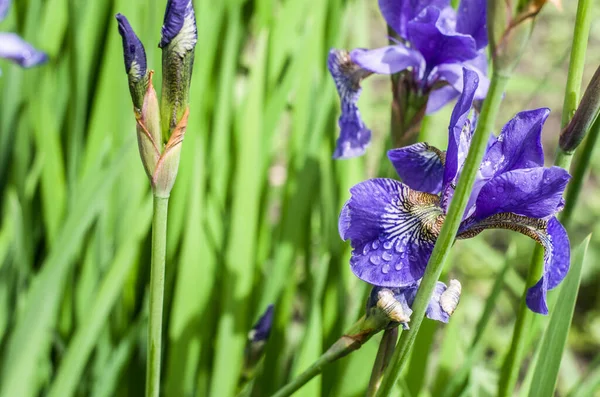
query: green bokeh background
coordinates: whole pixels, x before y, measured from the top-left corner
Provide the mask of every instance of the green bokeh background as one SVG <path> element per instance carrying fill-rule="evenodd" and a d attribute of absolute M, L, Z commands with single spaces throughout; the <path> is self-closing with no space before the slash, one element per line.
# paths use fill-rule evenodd
<path fill-rule="evenodd" d="M 275 322 L 262 367 L 258 372 L 252 395 L 267 396 L 310 364 L 361 315 L 368 287 L 353 276 L 348 266 L 349 246 L 337 236 L 337 217 L 352 185 L 376 174 L 387 144 L 391 95 L 388 78 L 375 76 L 366 81 L 360 103 L 364 118 L 373 131 L 373 142 L 366 157 L 333 162 L 339 102 L 325 64 L 329 48 L 375 47 L 386 43 L 386 30 L 375 1 L 246 0 L 195 1 L 198 33 L 189 122 L 178 176 L 169 207 L 163 370 L 164 396 L 232 396 L 237 392 L 247 332 L 269 303 L 276 303 Z M 17 0 L 0 31 L 16 31 L 50 55 L 49 64 L 27 71 L 2 61 L 0 81 L 0 396 L 142 396 L 144 388 L 151 208 L 151 194 L 137 151 L 135 124 L 114 13 L 124 13 L 144 43 L 158 90 L 161 81 L 159 40 L 165 0 Z M 533 245 L 527 238 L 502 231 L 489 231 L 471 240 L 457 242 L 443 279 L 458 278 L 464 287 L 461 303 L 448 326 L 425 320 L 400 388 L 405 396 L 438 396 L 464 361 L 492 286 L 503 267 L 511 242 L 514 256 L 482 341 L 481 356 L 467 367 L 469 379 L 465 395 L 494 396 L 501 361 L 508 350 L 518 301 Z M 544 7 L 525 56 L 510 83 L 497 124 L 498 128 L 520 110 L 546 106 L 553 110 L 542 135 L 549 165 L 556 147 L 576 4 L 565 0 L 562 12 L 551 5 Z M 592 232 L 573 323 L 561 367 L 557 393 L 590 392 L 600 383 L 599 263 L 600 245 L 599 156 L 595 158 L 569 232 L 574 247 Z M 298 396 L 363 396 L 378 343 L 377 336 L 359 351 L 337 362 L 299 392 Z M 427 120 L 426 141 L 444 148 L 451 105 Z M 583 87 L 600 62 L 600 25 L 595 7 Z M 539 336 L 529 341 L 528 353 L 535 349 Z M 531 374 L 526 364 L 521 379 Z"/>

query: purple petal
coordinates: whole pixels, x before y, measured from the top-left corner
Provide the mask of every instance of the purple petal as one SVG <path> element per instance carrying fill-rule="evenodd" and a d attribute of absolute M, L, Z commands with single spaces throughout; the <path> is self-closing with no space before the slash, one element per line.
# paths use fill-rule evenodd
<path fill-rule="evenodd" d="M 274 310 L 274 305 L 270 304 L 262 315 L 252 328 L 249 335 L 249 339 L 253 342 L 265 341 L 269 337 L 273 322 Z"/>
<path fill-rule="evenodd" d="M 135 33 L 125 16 L 119 13 L 115 16 L 118 22 L 118 29 L 119 33 L 122 37 L 123 50 L 126 73 L 135 81 L 142 79 L 146 75 L 147 69 L 146 53 L 143 45 L 138 37 Z"/>
<path fill-rule="evenodd" d="M 420 53 L 412 49 L 406 47 L 402 44 L 398 43 L 399 44 L 383 47 L 375 50 L 355 49 L 351 51 L 350 56 L 352 60 L 362 68 L 377 74 L 393 74 L 411 67 L 417 68 L 421 73 L 424 71 L 425 61 Z"/>
<path fill-rule="evenodd" d="M 439 110 L 447 104 L 455 99 L 460 95 L 460 91 L 456 90 L 452 85 L 447 85 L 438 89 L 431 91 L 428 98 L 426 110 L 426 114 L 430 114 L 434 113 Z"/>
<path fill-rule="evenodd" d="M 481 189 L 477 198 L 474 219 L 483 219 L 496 214 L 508 212 L 534 218 L 545 218 L 556 213 L 562 201 L 562 195 L 570 177 L 567 171 L 559 167 L 544 168 L 537 167 L 535 168 L 514 170 L 498 175 L 487 182 Z"/>
<path fill-rule="evenodd" d="M 361 92 L 360 81 L 371 73 L 366 71 L 351 61 L 350 57 L 347 51 L 333 49 L 329 51 L 328 62 L 328 69 L 334 80 L 341 102 L 341 106 L 342 112 L 339 118 L 338 123 L 340 130 L 340 135 L 337 141 L 336 148 L 333 157 L 337 159 L 346 159 L 364 154 L 366 148 L 370 142 L 371 132 L 364 123 L 361 117 L 357 104 Z"/>
<path fill-rule="evenodd" d="M 387 155 L 403 182 L 413 190 L 435 194 L 439 194 L 441 189 L 443 174 L 443 153 L 439 150 L 424 143 L 417 143 L 398 149 L 393 149 L 388 151 Z"/>
<path fill-rule="evenodd" d="M 555 217 L 548 221 L 546 236 L 540 239 L 545 249 L 544 262 L 544 272 L 540 280 L 532 287 L 527 291 L 526 301 L 527 305 L 532 311 L 542 314 L 548 314 L 548 309 L 546 301 L 547 290 L 555 288 L 565 278 L 570 266 L 570 245 L 568 236 L 565 229 Z"/>
<path fill-rule="evenodd" d="M 468 62 L 459 63 L 443 64 L 436 66 L 430 75 L 428 84 L 433 85 L 435 81 L 439 80 L 448 82 L 457 92 L 461 92 L 464 86 L 463 75 L 463 68 L 466 68 L 477 73 L 479 79 L 479 83 L 475 92 L 474 99 L 484 99 L 487 93 L 489 86 L 489 79 L 487 78 L 485 69 L 482 70 L 475 67 L 473 62 L 466 61 Z"/>
<path fill-rule="evenodd" d="M 450 5 L 449 0 L 379 0 L 379 7 L 382 14 L 388 25 L 402 38 L 407 39 L 407 33 L 406 31 L 407 23 L 420 13 L 424 9 L 429 6 L 434 6 L 442 9 Z"/>
<path fill-rule="evenodd" d="M 442 208 L 446 209 L 452 196 L 454 189 L 454 185 L 458 179 L 460 170 L 468 153 L 472 132 L 468 116 L 472 106 L 474 95 L 478 85 L 478 77 L 476 73 L 467 69 L 463 69 L 463 88 L 461 93 L 453 110 L 449 126 L 449 137 L 442 189 Z"/>
<path fill-rule="evenodd" d="M 437 281 L 426 310 L 426 316 L 431 319 L 445 323 L 449 322 L 450 313 L 445 312 L 442 308 L 440 301 L 442 294 L 449 288 L 442 282 Z M 395 297 L 401 304 L 410 308 L 407 314 L 412 314 L 412 306 L 420 284 L 420 280 L 417 284 L 404 288 L 396 288 L 392 289 Z"/>
<path fill-rule="evenodd" d="M 461 0 L 460 4 L 458 8 L 456 30 L 460 33 L 466 34 L 472 36 L 476 43 L 476 47 L 478 50 L 485 47 L 488 43 L 487 32 L 487 23 L 486 25 L 487 15 L 486 9 L 487 1 L 485 0 Z"/>
<path fill-rule="evenodd" d="M 411 285 L 422 277 L 444 218 L 438 205 L 439 200 L 437 196 L 412 190 L 407 186 L 395 180 L 379 178 L 366 181 L 356 185 L 350 190 L 352 195 L 345 205 L 340 215 L 338 227 L 340 235 L 344 240 L 350 240 L 353 250 L 350 262 L 351 268 L 356 276 L 372 285 L 388 287 L 401 287 Z"/>
<path fill-rule="evenodd" d="M 414 19 L 408 23 L 407 29 L 409 42 L 422 54 L 426 61 L 428 68 L 445 63 L 458 63 L 475 58 L 478 54 L 475 45 L 475 40 L 470 36 L 455 32 L 453 28 L 454 23 L 450 18 L 451 13 L 443 12 L 439 8 L 428 7 Z"/>
<path fill-rule="evenodd" d="M 32 46 L 17 35 L 13 33 L 0 33 L 0 58 L 4 58 L 12 61 L 26 68 L 38 65 L 46 62 L 48 58 L 45 53 L 37 50 Z"/>
<path fill-rule="evenodd" d="M 501 173 L 515 169 L 539 167 L 543 166 L 544 160 L 543 150 L 541 142 L 541 134 L 543 125 L 549 114 L 549 109 L 545 108 L 520 112 L 504 126 L 496 142 L 492 145 L 484 156 L 480 170 L 481 175 L 486 178 L 490 178 Z"/>
<path fill-rule="evenodd" d="M 197 32 L 195 16 L 192 0 L 168 0 L 165 12 L 164 20 L 161 33 L 161 40 L 159 44 L 159 48 L 164 48 L 177 36 L 181 33 L 185 35 L 183 44 L 189 52 L 195 46 L 197 38 Z"/>
<path fill-rule="evenodd" d="M 0 21 L 1 21 L 5 18 L 7 14 L 11 4 L 11 0 L 0 0 Z"/>

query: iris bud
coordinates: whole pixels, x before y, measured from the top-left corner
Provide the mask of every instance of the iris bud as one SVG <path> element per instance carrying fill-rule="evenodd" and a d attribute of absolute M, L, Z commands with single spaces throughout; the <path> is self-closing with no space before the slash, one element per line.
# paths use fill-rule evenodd
<path fill-rule="evenodd" d="M 579 145 L 597 117 L 600 110 L 600 66 L 592 78 L 577 109 L 569 124 L 565 127 L 561 133 L 559 143 L 561 150 L 567 153 L 572 153 Z"/>
<path fill-rule="evenodd" d="M 194 56 L 194 50 L 197 40 L 197 31 L 194 10 L 191 0 L 169 0 L 167 4 L 159 47 L 162 48 L 163 78 L 161 105 L 162 127 L 163 140 L 167 141 L 178 124 L 187 108 L 189 101 L 189 92 Z"/>
<path fill-rule="evenodd" d="M 149 75 L 147 89 L 143 102 L 141 112 L 136 112 L 136 120 L 137 124 L 136 128 L 138 143 L 140 154 L 144 168 L 149 178 L 152 178 L 160 157 L 161 132 L 160 131 L 160 117 L 158 99 L 152 83 L 152 78 L 153 72 L 150 72 Z"/>
<path fill-rule="evenodd" d="M 250 379 L 253 375 L 256 367 L 264 353 L 266 343 L 269 337 L 273 323 L 274 311 L 274 305 L 270 304 L 260 318 L 254 325 L 248 334 L 248 338 L 245 349 L 243 376 L 244 380 Z"/>
<path fill-rule="evenodd" d="M 135 109 L 139 111 L 142 107 L 148 84 L 148 74 L 145 50 L 140 40 L 133 30 L 126 17 L 120 13 L 115 16 L 118 22 L 118 29 L 122 38 L 125 68 L 128 78 L 130 92 Z"/>

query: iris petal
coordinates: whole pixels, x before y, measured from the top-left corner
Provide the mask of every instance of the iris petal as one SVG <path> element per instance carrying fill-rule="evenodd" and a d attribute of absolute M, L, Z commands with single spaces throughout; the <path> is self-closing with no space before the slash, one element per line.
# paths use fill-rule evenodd
<path fill-rule="evenodd" d="M 487 0 L 461 0 L 458 8 L 457 17 L 457 24 L 456 28 L 458 32 L 472 36 L 476 43 L 476 47 L 478 50 L 486 46 L 488 42 L 486 18 L 487 16 L 486 10 Z"/>
<path fill-rule="evenodd" d="M 371 135 L 371 131 L 367 128 L 362 119 L 357 104 L 361 92 L 360 81 L 364 78 L 371 74 L 352 62 L 347 51 L 332 49 L 329 54 L 328 59 L 328 68 L 334 80 L 341 102 L 342 113 L 339 118 L 338 123 L 340 130 L 340 135 L 337 141 L 336 148 L 333 157 L 339 159 L 350 158 L 364 154 L 366 148 L 370 142 Z"/>
<path fill-rule="evenodd" d="M 470 70 L 463 68 L 463 88 L 452 113 L 449 126 L 449 137 L 442 189 L 442 208 L 447 209 L 454 190 L 454 186 L 457 180 L 461 169 L 469 149 L 472 132 L 468 117 L 472 106 L 473 100 L 478 84 L 479 79 L 476 73 Z"/>
<path fill-rule="evenodd" d="M 361 279 L 373 285 L 388 287 L 401 287 L 411 285 L 422 277 L 444 218 L 439 207 L 439 197 L 431 194 L 414 191 L 407 186 L 395 180 L 381 178 L 366 181 L 358 184 L 351 188 L 351 197 L 346 203 L 340 215 L 338 227 L 342 239 L 351 241 L 353 250 L 350 262 L 352 271 Z"/>
<path fill-rule="evenodd" d="M 5 18 L 7 14 L 11 4 L 11 0 L 0 0 L 0 21 L 1 21 Z"/>
<path fill-rule="evenodd" d="M 459 33 L 454 30 L 454 12 L 445 12 L 435 7 L 428 7 L 415 18 L 408 23 L 407 27 L 408 41 L 422 54 L 426 61 L 429 69 L 433 68 L 434 66 L 446 63 L 458 63 L 475 58 L 478 55 L 474 40 L 471 36 Z"/>
<path fill-rule="evenodd" d="M 414 67 L 422 74 L 425 68 L 425 61 L 419 52 L 407 47 L 399 43 L 394 45 L 384 47 L 372 50 L 358 49 L 351 50 L 350 56 L 353 62 L 357 64 L 362 68 L 377 74 L 393 74 L 405 70 L 410 67 Z"/>
<path fill-rule="evenodd" d="M 26 68 L 38 65 L 46 62 L 48 58 L 45 53 L 37 50 L 30 44 L 25 41 L 16 34 L 12 33 L 0 33 L 0 58 L 4 58 L 12 61 Z"/>
<path fill-rule="evenodd" d="M 125 16 L 117 13 L 116 18 L 118 22 L 118 30 L 122 38 L 125 67 L 126 72 L 133 81 L 138 81 L 146 75 L 147 69 L 147 62 L 145 50 L 143 45 L 138 37 L 135 33 L 130 24 Z"/>
<path fill-rule="evenodd" d="M 435 6 L 440 8 L 444 8 L 450 5 L 449 0 L 379 0 L 379 7 L 382 14 L 388 25 L 401 37 L 405 39 L 407 38 L 406 29 L 407 23 L 421 12 L 425 8 L 428 6 Z"/>
<path fill-rule="evenodd" d="M 411 188 L 418 191 L 436 194 L 440 192 L 442 183 L 444 168 L 445 154 L 435 147 L 430 146 L 426 143 L 417 143 L 412 145 L 401 148 L 388 151 L 388 157 L 403 182 Z"/>
<path fill-rule="evenodd" d="M 474 219 L 483 219 L 498 213 L 507 212 L 534 218 L 544 218 L 554 215 L 562 202 L 562 196 L 570 177 L 567 171 L 555 166 L 550 168 L 539 167 L 527 169 L 520 169 L 507 172 L 493 178 L 482 187 L 477 198 L 475 211 L 473 215 Z"/>
<path fill-rule="evenodd" d="M 439 110 L 447 104 L 455 99 L 459 96 L 460 92 L 450 85 L 446 85 L 442 87 L 434 90 L 430 92 L 427 103 L 426 112 L 427 115 L 432 114 Z"/>
<path fill-rule="evenodd" d="M 542 277 L 527 293 L 526 302 L 528 306 L 532 311 L 543 314 L 548 314 L 546 299 L 547 290 L 554 288 L 563 280 L 567 273 L 570 265 L 570 245 L 567 233 L 555 216 L 548 220 L 532 218 L 509 213 L 500 213 L 476 222 L 470 218 L 461 225 L 457 238 L 461 239 L 473 237 L 486 229 L 496 228 L 513 230 L 528 236 L 533 239 L 544 247 L 544 269 Z"/>

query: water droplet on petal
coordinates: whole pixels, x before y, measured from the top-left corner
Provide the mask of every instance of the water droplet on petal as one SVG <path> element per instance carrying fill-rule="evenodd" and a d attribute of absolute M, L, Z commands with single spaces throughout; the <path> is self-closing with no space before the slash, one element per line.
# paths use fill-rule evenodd
<path fill-rule="evenodd" d="M 370 256 L 370 262 L 374 265 L 379 265 L 381 262 L 381 258 L 377 255 L 374 255 Z"/>
<path fill-rule="evenodd" d="M 380 244 L 378 240 L 374 240 L 371 245 L 373 250 L 377 250 L 379 248 Z"/>
<path fill-rule="evenodd" d="M 363 255 L 365 255 L 370 251 L 370 247 L 369 244 L 365 244 L 363 248 Z"/>
<path fill-rule="evenodd" d="M 398 271 L 402 269 L 402 265 L 399 261 L 395 266 L 395 269 Z"/>
<path fill-rule="evenodd" d="M 384 264 L 382 268 L 382 273 L 386 274 L 389 273 L 390 267 L 390 265 L 388 264 Z"/>
<path fill-rule="evenodd" d="M 399 238 L 396 242 L 395 246 L 394 248 L 397 253 L 401 253 L 404 252 L 404 247 L 400 239 Z"/>
<path fill-rule="evenodd" d="M 382 256 L 383 260 L 388 261 L 390 261 L 392 259 L 392 255 L 387 251 L 384 251 L 382 254 Z"/>
<path fill-rule="evenodd" d="M 383 247 L 387 250 L 389 250 L 392 246 L 392 242 L 388 240 L 386 240 L 385 242 L 384 240 Z"/>

